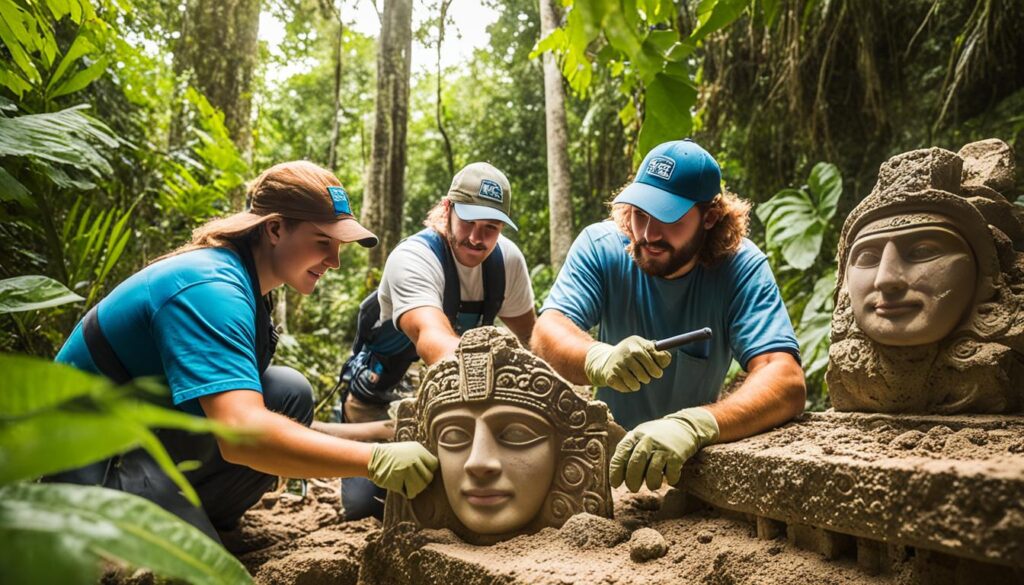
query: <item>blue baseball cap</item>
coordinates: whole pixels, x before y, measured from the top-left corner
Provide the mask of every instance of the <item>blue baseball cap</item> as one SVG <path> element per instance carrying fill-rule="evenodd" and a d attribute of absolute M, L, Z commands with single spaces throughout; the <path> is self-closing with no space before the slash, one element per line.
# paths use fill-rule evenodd
<path fill-rule="evenodd" d="M 633 182 L 629 185 L 613 200 L 613 204 L 629 204 L 635 206 L 663 223 L 675 223 L 697 203 L 710 201 L 721 192 L 721 173 L 719 165 L 709 153 L 690 139 L 662 143 L 650 151 L 644 159 Z"/>

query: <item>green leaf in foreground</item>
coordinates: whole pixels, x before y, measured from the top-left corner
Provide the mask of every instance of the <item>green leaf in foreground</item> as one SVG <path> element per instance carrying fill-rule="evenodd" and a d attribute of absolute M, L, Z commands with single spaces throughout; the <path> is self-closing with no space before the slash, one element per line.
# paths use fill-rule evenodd
<path fill-rule="evenodd" d="M 0 314 L 33 310 L 48 308 L 74 302 L 79 302 L 86 299 L 73 292 L 57 281 L 43 275 L 29 275 L 0 280 Z"/>
<path fill-rule="evenodd" d="M 234 557 L 196 528 L 145 499 L 129 494 L 97 487 L 54 484 L 17 484 L 0 489 L 0 541 L 12 543 L 24 538 L 45 542 L 48 554 L 57 559 L 69 555 L 80 559 L 82 573 L 95 573 L 95 567 L 101 559 L 118 561 L 134 566 L 149 568 L 159 575 L 201 585 L 230 585 L 252 583 L 251 577 Z M 6 583 L 40 583 L 53 573 L 52 568 L 31 555 L 17 554 L 24 547 L 11 547 L 5 544 L 0 550 L 0 580 Z"/>
<path fill-rule="evenodd" d="M 212 432 L 232 440 L 244 439 L 245 435 L 210 420 L 140 401 L 131 394 L 136 385 L 115 386 L 107 379 L 78 370 L 70 366 L 27 356 L 0 355 L 0 384 L 5 389 L 0 395 L 0 485 L 33 478 L 79 467 L 139 447 L 144 448 L 179 487 L 187 499 L 198 505 L 198 496 L 151 430 L 155 428 L 178 429 L 197 433 Z"/>

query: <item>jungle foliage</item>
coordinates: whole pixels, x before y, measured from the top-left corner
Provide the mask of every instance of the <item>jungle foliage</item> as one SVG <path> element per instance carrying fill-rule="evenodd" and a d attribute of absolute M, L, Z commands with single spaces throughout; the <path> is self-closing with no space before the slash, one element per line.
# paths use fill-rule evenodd
<path fill-rule="evenodd" d="M 159 453 L 151 428 L 203 424 L 150 404 L 165 391 L 148 381 L 124 389 L 49 362 L 81 316 L 124 278 L 178 246 L 205 220 L 238 210 L 245 182 L 276 161 L 305 158 L 333 168 L 360 210 L 371 146 L 376 84 L 377 40 L 354 27 L 355 0 L 263 0 L 260 8 L 284 24 L 284 39 L 244 56 L 253 69 L 248 91 L 231 93 L 208 85 L 190 47 L 202 40 L 189 23 L 190 10 L 218 8 L 203 0 L 0 0 L 0 353 L 0 441 L 0 533 L 18 545 L 3 551 L 2 570 L 18 570 L 40 550 L 68 550 L 67 563 L 44 564 L 34 576 L 57 582 L 102 554 L 196 582 L 237 582 L 238 570 L 196 534 L 183 535 L 177 554 L 200 572 L 186 574 L 157 563 L 172 545 L 159 535 L 183 528 L 144 503 L 104 493 L 53 490 L 26 480 L 140 445 Z M 838 232 L 847 213 L 869 191 L 880 163 L 898 152 L 934 145 L 954 150 L 972 140 L 997 136 L 1015 147 L 1021 165 L 1024 106 L 1024 14 L 1017 0 L 562 0 L 562 27 L 542 39 L 536 0 L 485 0 L 498 16 L 487 28 L 490 41 L 463 64 L 412 71 L 402 233 L 409 236 L 450 185 L 451 168 L 486 159 L 504 170 L 511 181 L 518 233 L 511 233 L 529 262 L 538 305 L 551 285 L 542 52 L 556 54 L 566 82 L 574 232 L 607 216 L 607 203 L 629 177 L 646 150 L 664 140 L 693 136 L 720 160 L 729 190 L 757 203 L 751 238 L 767 253 L 797 330 L 814 407 L 828 406 L 824 384 Z M 278 313 L 287 328 L 276 359 L 306 373 L 321 394 L 333 385 L 352 336 L 358 303 L 377 283 L 364 250 L 349 246 L 342 251 L 342 269 L 328 274 L 308 298 L 288 291 Z M 442 53 L 453 35 L 450 2 L 425 0 L 431 16 L 413 28 L 415 41 Z M 78 447 L 56 455 L 40 429 L 56 421 Z M 252 103 L 249 118 L 211 105 L 227 94 Z M 24 531 L 26 513 L 49 519 L 37 534 Z M 128 549 L 102 538 L 137 539 Z M 85 439 L 100 426 L 100 442 Z M 77 533 L 87 524 L 104 530 Z"/>

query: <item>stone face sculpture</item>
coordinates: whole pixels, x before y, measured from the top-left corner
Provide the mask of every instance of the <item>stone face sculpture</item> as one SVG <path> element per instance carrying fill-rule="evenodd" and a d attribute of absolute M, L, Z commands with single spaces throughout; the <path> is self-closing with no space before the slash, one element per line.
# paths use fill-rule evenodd
<path fill-rule="evenodd" d="M 389 492 L 385 512 L 385 530 L 408 520 L 424 528 L 449 528 L 470 544 L 489 544 L 548 526 L 559 527 L 573 514 L 584 512 L 611 518 L 613 506 L 607 473 L 610 450 L 622 428 L 609 420 L 606 404 L 582 398 L 543 361 L 521 347 L 516 338 L 502 329 L 481 327 L 464 334 L 457 350 L 457 359 L 441 361 L 428 369 L 416 398 L 403 401 L 399 406 L 396 441 L 418 440 L 439 457 L 440 467 L 431 486 L 411 501 Z"/>
<path fill-rule="evenodd" d="M 874 191 L 853 209 L 845 223 L 838 247 L 838 278 L 827 381 L 834 408 L 844 411 L 960 413 L 999 413 L 1020 411 L 1024 402 L 1024 225 L 1021 210 L 1004 197 L 1013 187 L 1013 156 L 1008 146 L 997 139 L 965 145 L 958 154 L 937 147 L 897 155 L 882 165 Z"/>

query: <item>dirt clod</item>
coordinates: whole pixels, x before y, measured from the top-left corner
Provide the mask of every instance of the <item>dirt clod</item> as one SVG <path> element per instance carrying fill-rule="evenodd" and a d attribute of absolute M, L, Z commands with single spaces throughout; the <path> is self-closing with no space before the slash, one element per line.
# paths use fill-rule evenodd
<path fill-rule="evenodd" d="M 572 516 L 560 529 L 560 536 L 567 542 L 579 548 L 605 548 L 612 547 L 628 539 L 630 534 L 621 524 L 613 520 L 586 513 Z"/>
<path fill-rule="evenodd" d="M 630 539 L 630 558 L 636 562 L 644 562 L 662 557 L 668 552 L 668 545 L 661 533 L 651 528 L 642 528 L 633 533 Z"/>

